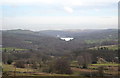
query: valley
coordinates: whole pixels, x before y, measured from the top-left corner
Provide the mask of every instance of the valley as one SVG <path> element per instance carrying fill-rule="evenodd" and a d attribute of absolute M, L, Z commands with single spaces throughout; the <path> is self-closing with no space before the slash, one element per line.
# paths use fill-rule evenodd
<path fill-rule="evenodd" d="M 95 77 L 101 77 L 106 76 L 104 77 L 113 76 L 118 76 L 119 70 L 119 62 L 118 53 L 119 49 L 118 38 L 118 30 L 116 29 L 93 30 L 88 30 L 80 31 L 76 30 L 72 31 L 64 30 L 53 30 L 37 31 L 23 30 L 20 29 L 16 30 L 6 30 L 2 31 L 2 44 L 2 48 L 0 48 L 1 51 L 2 49 L 3 69 L 3 75 L 6 76 L 70 76 Z"/>

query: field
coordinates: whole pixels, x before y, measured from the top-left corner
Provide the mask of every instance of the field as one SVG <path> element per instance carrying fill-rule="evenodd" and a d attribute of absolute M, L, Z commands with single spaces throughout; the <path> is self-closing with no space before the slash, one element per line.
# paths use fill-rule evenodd
<path fill-rule="evenodd" d="M 14 50 L 17 51 L 23 51 L 28 49 L 23 49 L 12 47 L 8 47 L 6 48 L 0 48 L 0 50 L 12 51 Z"/>
<path fill-rule="evenodd" d="M 103 66 L 105 67 L 104 72 L 106 75 L 117 75 L 118 73 L 117 69 L 118 71 L 118 64 L 112 64 L 108 63 L 110 64 L 90 64 L 88 68 L 89 69 L 83 69 L 76 67 L 71 67 L 71 68 L 73 72 L 74 73 L 70 75 L 66 74 L 59 74 L 51 73 L 41 72 L 36 69 L 28 68 L 17 68 L 12 65 L 4 64 L 3 65 L 3 72 L 7 72 L 7 74 L 9 74 L 11 76 L 15 75 L 16 76 L 84 76 L 85 72 L 87 76 L 88 75 L 90 74 L 93 75 L 98 72 L 98 67 Z"/>
<path fill-rule="evenodd" d="M 74 77 L 76 76 L 85 78 L 86 77 L 99 77 L 118 76 L 119 71 L 118 70 L 119 64 L 118 52 L 119 48 L 117 40 L 116 30 L 87 30 L 80 32 L 59 31 L 40 31 L 40 32 L 25 30 L 11 30 L 7 31 L 3 31 L 3 48 L 0 48 L 1 51 L 2 49 L 2 59 L 3 67 L 3 76 L 6 76 L 6 78 L 9 76 L 15 77 L 19 76 L 27 76 L 40 77 L 38 76 L 44 77 L 48 76 L 53 77 L 55 76 L 60 77 Z M 74 38 L 74 39 L 70 41 L 66 41 L 59 39 L 63 37 L 69 37 Z M 59 37 L 55 37 L 59 35 L 61 36 Z M 1 65 L 1 69 L 2 69 L 2 65 Z"/>
<path fill-rule="evenodd" d="M 40 72 L 37 70 L 29 68 L 17 68 L 12 65 L 10 65 L 4 64 L 3 67 L 3 72 L 8 72 L 8 75 L 9 73 L 12 77 L 14 74 L 17 76 L 61 76 L 61 74 L 53 74 L 42 72 Z M 70 76 L 68 75 L 62 74 L 62 76 Z M 14 73 L 15 71 L 16 73 Z"/>
<path fill-rule="evenodd" d="M 95 49 L 96 51 L 99 47 L 100 48 L 104 47 L 109 49 L 110 50 L 118 50 L 118 45 L 108 45 L 106 46 L 102 46 L 90 48 L 91 49 Z"/>
<path fill-rule="evenodd" d="M 4 75 L 15 76 L 36 76 L 34 77 L 39 76 L 79 76 L 83 77 L 82 76 L 84 77 L 89 76 L 87 77 L 92 76 L 99 76 L 99 71 L 100 73 L 99 67 L 104 67 L 102 71 L 103 72 L 105 76 L 114 76 L 118 75 L 118 68 L 119 64 L 111 62 L 104 63 L 98 64 L 88 64 L 88 68 L 80 68 L 78 64 L 78 61 L 71 61 L 70 66 L 71 70 L 72 68 L 73 73 L 71 74 L 61 74 L 51 73 L 45 72 L 43 71 L 44 67 L 45 67 L 47 66 L 43 66 L 43 67 L 39 69 L 35 69 L 30 67 L 29 64 L 25 64 L 28 65 L 27 67 L 23 68 L 18 68 L 14 66 L 14 62 L 11 64 L 3 64 L 3 69 Z M 15 51 L 24 51 L 28 49 L 11 48 L 2 48 L 2 50 L 12 51 L 15 49 Z M 117 46 L 116 45 L 113 45 L 109 46 L 101 46 L 103 47 L 107 47 L 112 50 L 115 50 Z M 91 48 L 94 49 L 96 48 Z"/>

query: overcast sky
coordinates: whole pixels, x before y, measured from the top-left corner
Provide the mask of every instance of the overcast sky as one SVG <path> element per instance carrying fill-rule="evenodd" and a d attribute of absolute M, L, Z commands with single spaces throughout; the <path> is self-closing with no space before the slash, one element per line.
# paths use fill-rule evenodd
<path fill-rule="evenodd" d="M 56 30 L 63 29 L 102 29 L 117 28 L 118 18 L 118 1 L 120 0 L 1 0 L 0 5 L 0 22 L 2 25 L 2 29 L 22 29 L 39 30 L 49 30 L 49 29 L 53 30 L 58 29 Z"/>

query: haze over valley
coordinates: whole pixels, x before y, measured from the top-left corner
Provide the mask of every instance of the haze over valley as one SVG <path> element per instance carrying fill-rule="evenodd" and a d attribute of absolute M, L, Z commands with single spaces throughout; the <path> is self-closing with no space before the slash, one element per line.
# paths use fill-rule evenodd
<path fill-rule="evenodd" d="M 1 69 L 0 73 L 3 75 L 2 78 L 7 78 L 11 77 L 18 78 L 34 78 L 38 77 L 43 78 L 55 78 L 60 77 L 71 78 L 75 77 L 76 78 L 94 78 L 98 77 L 103 78 L 103 77 L 107 78 L 110 77 L 119 78 L 120 68 L 119 49 L 120 51 L 119 37 L 120 32 L 118 28 L 118 14 L 119 8 L 118 0 L 3 0 L 0 4 L 0 25 L 3 27 L 0 27 L 0 58 L 1 56 L 0 63 L 0 69 Z"/>

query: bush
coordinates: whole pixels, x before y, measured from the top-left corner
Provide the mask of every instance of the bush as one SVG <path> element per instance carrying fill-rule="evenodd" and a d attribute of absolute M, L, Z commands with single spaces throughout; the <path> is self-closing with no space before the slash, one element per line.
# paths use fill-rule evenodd
<path fill-rule="evenodd" d="M 10 74 L 7 72 L 3 72 L 2 77 L 7 78 L 8 78 Z"/>
<path fill-rule="evenodd" d="M 55 71 L 57 74 L 72 74 L 73 73 L 70 67 L 70 65 L 68 61 L 69 60 L 64 59 L 60 58 L 62 59 L 57 59 L 54 65 Z"/>
<path fill-rule="evenodd" d="M 87 69 L 88 68 L 87 64 L 84 64 L 83 67 L 83 69 Z"/>
<path fill-rule="evenodd" d="M 104 67 L 102 66 L 101 65 L 98 69 L 99 76 L 102 77 L 104 76 Z"/>
<path fill-rule="evenodd" d="M 7 64 L 12 64 L 13 60 L 9 60 L 8 59 Z"/>
<path fill-rule="evenodd" d="M 31 67 L 34 69 L 38 69 L 36 68 L 38 67 L 36 63 L 34 62 Z"/>
<path fill-rule="evenodd" d="M 51 73 L 50 69 L 48 68 L 43 68 L 42 71 L 47 73 Z"/>
<path fill-rule="evenodd" d="M 25 63 L 24 61 L 18 61 L 13 65 L 16 66 L 18 68 L 25 68 L 24 62 Z"/>
<path fill-rule="evenodd" d="M 88 72 L 87 72 L 80 73 L 80 76 L 89 77 L 98 77 L 99 76 L 98 72 L 90 72 L 92 73 Z"/>
<path fill-rule="evenodd" d="M 97 64 L 97 62 L 95 61 L 93 61 L 92 64 Z"/>

